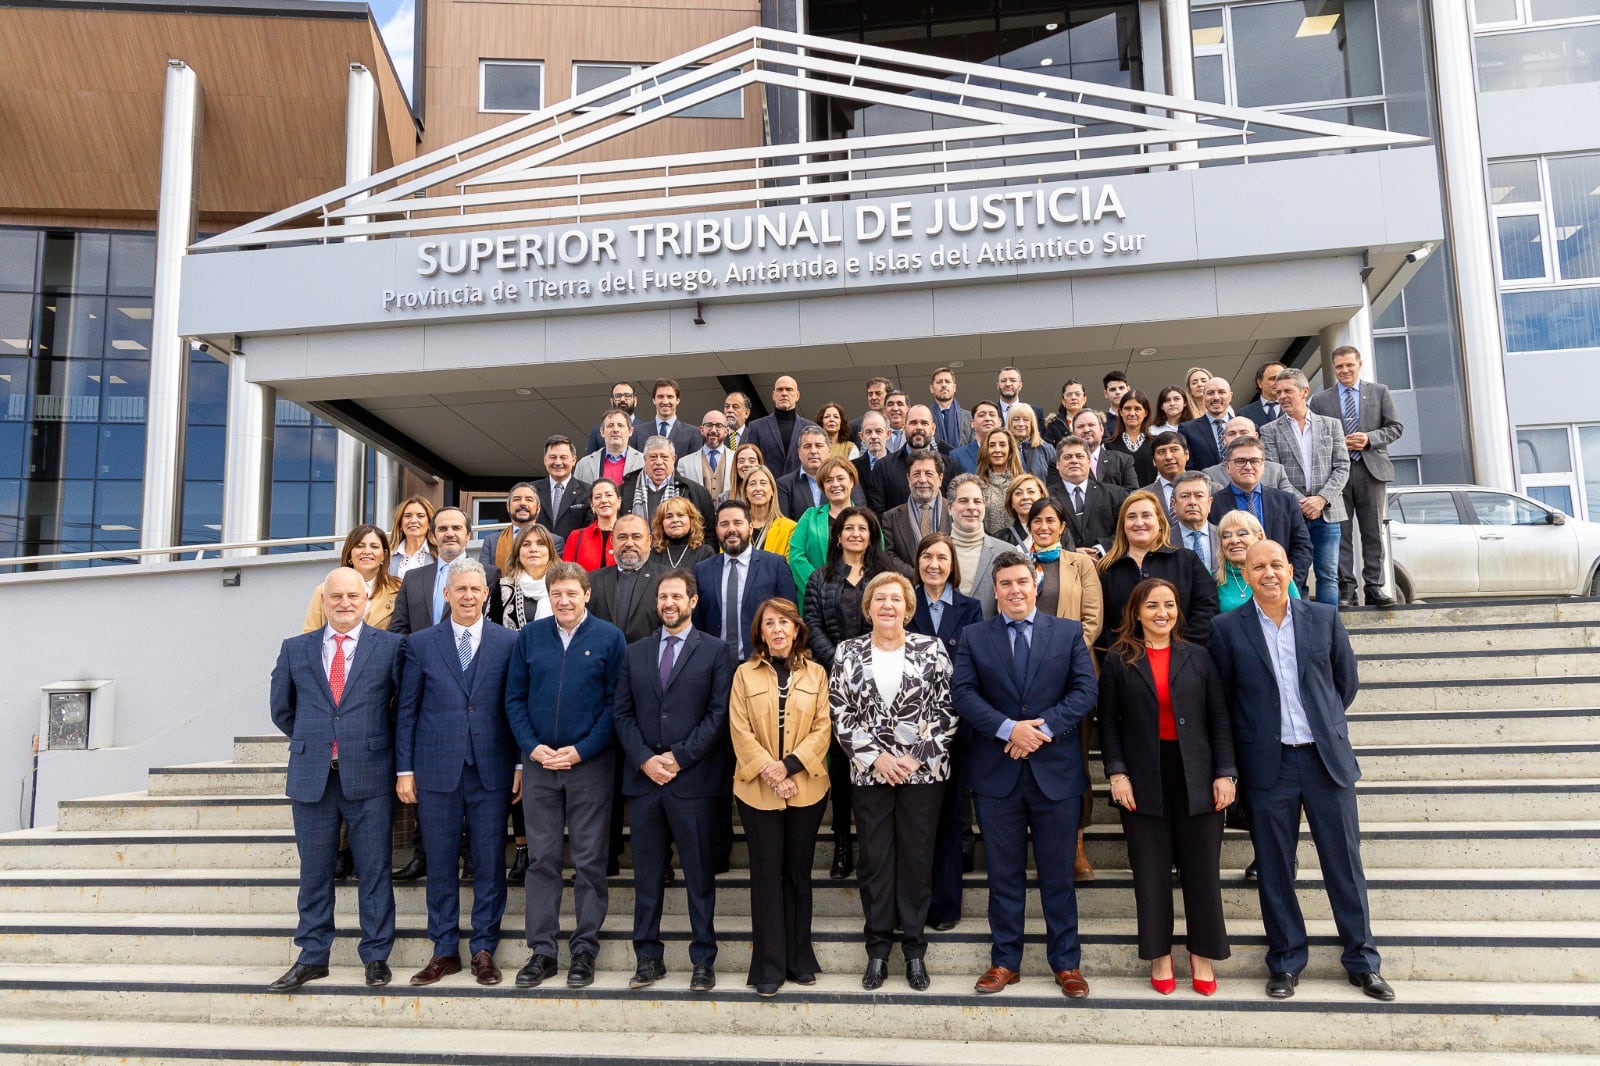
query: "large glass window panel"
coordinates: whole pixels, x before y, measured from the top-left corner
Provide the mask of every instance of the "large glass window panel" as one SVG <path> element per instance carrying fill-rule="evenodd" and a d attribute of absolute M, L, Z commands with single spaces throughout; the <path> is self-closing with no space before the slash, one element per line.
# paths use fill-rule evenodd
<path fill-rule="evenodd" d="M 135 481 L 102 481 L 96 484 L 95 519 L 97 539 L 110 539 L 114 544 L 137 542 L 143 504 L 142 484 Z"/>
<path fill-rule="evenodd" d="M 1479 89 L 1486 92 L 1545 86 L 1600 82 L 1600 24 L 1565 26 L 1542 30 L 1482 35 L 1475 38 Z"/>
<path fill-rule="evenodd" d="M 1502 293 L 1507 351 L 1534 351 L 1600 347 L 1600 287 L 1572 289 L 1542 289 Z"/>
<path fill-rule="evenodd" d="M 0 293 L 0 357 L 17 355 L 24 356 L 32 354 L 34 298 L 30 293 Z"/>
<path fill-rule="evenodd" d="M 154 234 L 111 234 L 110 239 L 110 253 L 108 291 L 115 295 L 148 296 L 153 293 L 155 269 L 156 240 Z"/>
<path fill-rule="evenodd" d="M 1567 428 L 1520 429 L 1517 434 L 1517 454 L 1519 473 L 1526 475 L 1572 472 L 1572 461 Z"/>
<path fill-rule="evenodd" d="M 26 451 L 27 431 L 25 425 L 19 421 L 0 421 L 0 478 L 17 478 L 26 473 Z"/>
<path fill-rule="evenodd" d="M 1600 277 L 1600 155 L 1591 155 L 1551 158 L 1548 163 L 1558 276 L 1568 280 Z"/>
<path fill-rule="evenodd" d="M 296 538 L 306 536 L 310 484 L 304 481 L 288 482 L 274 480 L 271 497 L 270 538 L 275 539 Z M 273 549 L 279 551 L 288 549 Z"/>
<path fill-rule="evenodd" d="M 219 480 L 224 476 L 226 443 L 226 432 L 223 427 L 190 425 L 186 430 L 185 467 L 184 475 L 186 480 Z"/>
<path fill-rule="evenodd" d="M 96 296 L 90 297 L 46 294 L 42 298 L 36 354 L 53 358 L 100 358 L 104 349 L 105 325 L 105 298 Z"/>
<path fill-rule="evenodd" d="M 102 384 L 101 421 L 105 423 L 140 424 L 145 422 L 148 391 L 149 364 L 145 362 L 107 359 L 103 365 Z"/>
<path fill-rule="evenodd" d="M 1377 330 L 1405 328 L 1406 322 L 1404 302 L 1404 293 L 1395 298 L 1378 316 L 1373 324 L 1373 328 Z"/>
<path fill-rule="evenodd" d="M 1498 218 L 1495 223 L 1500 257 L 1501 276 L 1506 282 L 1546 278 L 1540 220 L 1537 215 L 1515 215 Z"/>
<path fill-rule="evenodd" d="M 1550 21 L 1571 19 L 1600 17 L 1600 0 L 1528 0 L 1530 21 Z"/>
<path fill-rule="evenodd" d="M 106 287 L 109 256 L 109 235 L 92 233 L 46 232 L 41 281 L 46 292 L 103 293 Z"/>
<path fill-rule="evenodd" d="M 1518 0 L 1473 0 L 1473 13 L 1475 21 L 1478 25 L 1515 22 L 1518 18 Z"/>
<path fill-rule="evenodd" d="M 228 382 L 228 367 L 206 353 L 192 352 L 190 359 L 188 388 L 187 421 L 189 425 L 223 425 L 226 421 Z"/>
<path fill-rule="evenodd" d="M 98 476 L 103 479 L 129 480 L 143 478 L 146 446 L 146 428 L 142 425 L 120 426 L 101 426 L 99 433 L 99 457 Z"/>
<path fill-rule="evenodd" d="M 61 437 L 61 458 L 54 475 L 59 477 L 93 479 L 96 475 L 100 428 L 94 424 L 68 425 Z"/>
<path fill-rule="evenodd" d="M 80 541 L 86 544 L 92 540 L 94 521 L 95 483 L 91 480 L 32 482 L 27 485 L 25 503 L 30 532 L 37 531 L 40 553 L 51 553 L 64 541 Z"/>
<path fill-rule="evenodd" d="M 26 359 L 6 356 L 0 353 L 0 422 L 21 422 L 26 416 L 30 364 Z"/>
<path fill-rule="evenodd" d="M 540 62 L 483 60 L 480 64 L 480 112 L 518 112 L 539 110 L 542 106 L 542 88 L 543 66 Z"/>
<path fill-rule="evenodd" d="M 338 430 L 323 423 L 313 428 L 311 434 L 310 477 L 311 481 L 333 481 L 336 475 Z"/>
<path fill-rule="evenodd" d="M 1536 485 L 1526 487 L 1527 496 L 1549 507 L 1575 516 L 1571 488 L 1567 485 Z"/>
<path fill-rule="evenodd" d="M 1491 201 L 1494 205 L 1507 205 L 1525 203 L 1540 203 L 1542 195 L 1540 187 L 1537 161 L 1532 159 L 1490 163 L 1488 167 Z"/>
<path fill-rule="evenodd" d="M 105 355 L 109 358 L 148 358 L 152 335 L 152 308 L 149 299 L 113 297 L 107 301 L 107 315 L 106 326 L 107 344 Z"/>
<path fill-rule="evenodd" d="M 29 230 L 0 230 L 0 291 L 29 292 L 34 291 L 37 266 L 38 231 Z"/>
<path fill-rule="evenodd" d="M 1276 105 L 1380 95 L 1382 91 L 1376 27 L 1372 0 L 1284 0 L 1274 3 L 1236 6 L 1230 9 L 1237 104 L 1244 106 Z"/>
<path fill-rule="evenodd" d="M 293 427 L 280 424 L 275 431 L 273 451 L 273 480 L 304 482 L 310 478 L 311 432 L 310 427 Z"/>
<path fill-rule="evenodd" d="M 33 360 L 32 367 L 34 384 L 31 417 L 35 422 L 96 422 L 99 418 L 99 400 L 101 391 L 102 365 L 99 359 Z"/>
<path fill-rule="evenodd" d="M 1194 63 L 1197 99 L 1217 103 L 1226 103 L 1226 92 L 1224 59 L 1221 55 L 1195 56 Z"/>
<path fill-rule="evenodd" d="M 1374 372 L 1378 381 L 1393 390 L 1409 390 L 1412 386 L 1409 359 L 1408 339 L 1403 335 L 1380 336 L 1374 337 Z"/>
<path fill-rule="evenodd" d="M 184 544 L 215 543 L 220 541 L 222 515 L 223 481 L 186 481 L 184 485 L 183 514 L 183 540 Z"/>
<path fill-rule="evenodd" d="M 1586 426 L 1579 429 L 1579 448 L 1581 454 L 1585 496 L 1587 503 L 1587 518 L 1591 521 L 1600 521 L 1600 426 Z"/>

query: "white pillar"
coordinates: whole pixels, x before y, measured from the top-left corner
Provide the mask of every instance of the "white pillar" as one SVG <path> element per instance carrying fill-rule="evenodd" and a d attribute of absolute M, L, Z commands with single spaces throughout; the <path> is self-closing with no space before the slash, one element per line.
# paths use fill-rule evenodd
<path fill-rule="evenodd" d="M 169 59 L 166 76 L 162 139 L 161 177 L 157 214 L 157 242 L 149 368 L 145 462 L 140 547 L 159 548 L 181 544 L 185 406 L 189 344 L 178 332 L 181 265 L 196 232 L 198 208 L 197 178 L 203 109 L 203 92 L 194 71 L 179 59 Z M 166 556 L 154 555 L 142 557 L 146 563 L 166 562 Z"/>
<path fill-rule="evenodd" d="M 361 64 L 351 64 L 348 77 L 345 178 L 348 183 L 370 177 L 374 170 L 379 96 L 373 75 Z M 366 447 L 356 439 L 341 431 L 337 442 L 334 495 L 334 533 L 342 535 L 361 522 L 365 499 Z M 351 199 L 365 199 L 364 193 Z"/>
<path fill-rule="evenodd" d="M 273 452 L 276 398 L 275 390 L 248 381 L 246 355 L 239 353 L 229 356 L 229 378 L 222 543 L 236 543 L 265 539 L 269 533 L 270 472 Z M 259 549 L 238 549 L 227 553 L 233 556 L 259 555 Z"/>
<path fill-rule="evenodd" d="M 1355 347 L 1361 354 L 1362 364 L 1360 373 L 1363 380 L 1376 381 L 1370 300 L 1363 284 L 1362 289 L 1362 304 L 1348 320 L 1326 326 L 1319 333 L 1319 342 L 1324 384 L 1330 388 L 1335 380 L 1331 359 L 1333 350 L 1346 345 Z"/>
<path fill-rule="evenodd" d="M 1490 219 L 1485 188 L 1485 163 L 1477 117 L 1472 40 L 1466 5 L 1459 0 L 1435 0 L 1431 3 L 1439 122 L 1439 151 L 1443 169 L 1447 231 L 1453 262 L 1475 482 L 1507 490 L 1515 488 L 1514 452 L 1505 381 L 1504 350 L 1497 279 L 1492 255 Z"/>
<path fill-rule="evenodd" d="M 398 460 L 381 452 L 376 452 L 374 466 L 374 509 L 373 522 L 388 533 L 393 531 L 389 524 L 401 498 L 402 471 Z"/>
<path fill-rule="evenodd" d="M 1190 15 L 1190 0 L 1161 0 L 1161 13 L 1162 55 L 1166 94 L 1179 99 L 1192 101 L 1196 99 L 1193 39 Z M 1180 142 L 1173 145 L 1173 150 L 1186 151 L 1196 148 L 1199 142 Z M 1169 117 L 1180 120 L 1193 120 L 1191 113 L 1171 112 Z M 1198 169 L 1198 163 L 1178 164 L 1177 169 Z"/>

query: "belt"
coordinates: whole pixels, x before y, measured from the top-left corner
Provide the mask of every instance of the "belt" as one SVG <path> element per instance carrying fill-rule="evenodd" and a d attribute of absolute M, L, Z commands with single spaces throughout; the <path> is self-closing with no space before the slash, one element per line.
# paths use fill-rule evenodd
<path fill-rule="evenodd" d="M 1286 743 L 1281 746 L 1287 749 L 1300 749 L 1311 748 L 1315 746 L 1315 742 L 1307 742 L 1303 743 Z"/>

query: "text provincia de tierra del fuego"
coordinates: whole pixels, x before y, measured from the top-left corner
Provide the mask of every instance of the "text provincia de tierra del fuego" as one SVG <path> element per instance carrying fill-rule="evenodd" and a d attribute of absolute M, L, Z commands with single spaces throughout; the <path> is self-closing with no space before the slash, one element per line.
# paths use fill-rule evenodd
<path fill-rule="evenodd" d="M 809 206 L 718 217 L 640 221 L 621 225 L 464 236 L 423 241 L 418 245 L 416 273 L 425 286 L 413 291 L 383 290 L 383 310 L 399 312 L 455 307 L 527 304 L 642 295 L 704 297 L 707 293 L 745 291 L 772 283 L 870 276 L 911 280 L 918 274 L 976 272 L 1008 265 L 1135 255 L 1145 249 L 1146 234 L 1104 229 L 1086 237 L 1071 228 L 1128 218 L 1113 184 L 1033 188 L 940 197 L 931 200 L 931 218 L 917 222 L 914 201 Z M 563 270 L 594 265 L 613 268 L 595 277 L 561 277 Z M 844 254 L 845 226 L 857 246 L 885 242 L 882 248 Z M 715 256 L 730 256 L 726 265 L 696 265 Z M 975 246 L 966 235 L 993 235 Z M 915 243 L 916 249 L 895 250 L 895 242 Z"/>

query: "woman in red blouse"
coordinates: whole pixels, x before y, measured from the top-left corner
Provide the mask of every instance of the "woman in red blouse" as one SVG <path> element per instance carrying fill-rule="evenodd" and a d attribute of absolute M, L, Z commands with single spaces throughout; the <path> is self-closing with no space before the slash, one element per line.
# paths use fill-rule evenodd
<path fill-rule="evenodd" d="M 562 555 L 563 561 L 574 562 L 590 572 L 615 564 L 612 542 L 612 530 L 620 510 L 620 497 L 617 485 L 602 476 L 592 483 L 590 490 L 590 507 L 596 521 L 575 531 L 567 538 Z"/>
<path fill-rule="evenodd" d="M 1207 997 L 1217 990 L 1212 961 L 1230 956 L 1221 899 L 1220 860 L 1224 810 L 1234 799 L 1236 771 L 1230 720 L 1219 677 L 1206 649 L 1183 641 L 1177 588 L 1163 578 L 1141 580 L 1127 602 L 1116 642 L 1105 655 L 1100 680 L 1099 720 L 1102 754 L 1113 803 L 1119 807 L 1134 881 L 1140 958 L 1151 961 L 1151 984 L 1160 994 L 1171 994 L 1177 986 L 1172 955 L 1174 912 L 1170 873 L 1174 863 L 1181 868 L 1192 987 Z"/>

